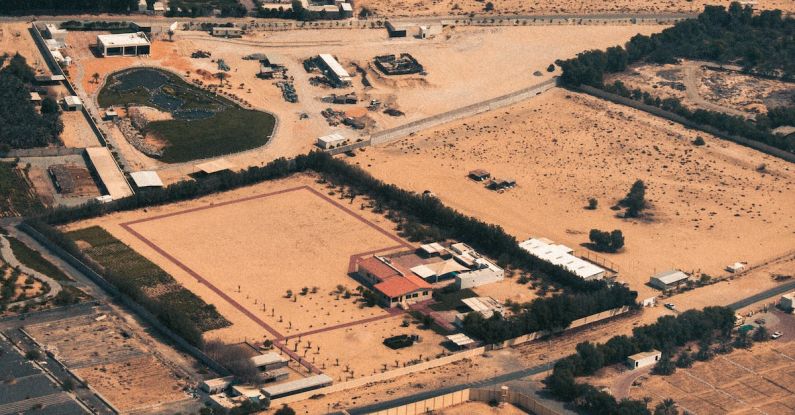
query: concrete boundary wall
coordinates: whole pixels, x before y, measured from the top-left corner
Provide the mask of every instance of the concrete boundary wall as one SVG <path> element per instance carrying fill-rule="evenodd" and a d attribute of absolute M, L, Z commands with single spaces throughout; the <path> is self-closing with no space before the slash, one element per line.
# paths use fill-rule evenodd
<path fill-rule="evenodd" d="M 694 122 L 674 113 L 628 98 L 586 85 L 582 85 L 574 89 L 614 103 L 628 106 L 669 120 L 683 125 L 687 127 L 705 132 L 716 136 L 754 149 L 772 156 L 780 158 L 790 162 L 795 162 L 795 154 L 777 148 L 758 141 L 750 140 L 746 138 L 726 133 L 714 127 Z"/>
<path fill-rule="evenodd" d="M 426 414 L 443 409 L 473 401 L 482 402 L 489 402 L 496 401 L 509 403 L 537 415 L 560 415 L 559 411 L 544 405 L 535 398 L 521 393 L 509 390 L 505 392 L 499 389 L 484 389 L 470 388 L 407 404 L 379 411 L 369 413 L 368 415 L 415 415 Z"/>
<path fill-rule="evenodd" d="M 550 89 L 556 86 L 559 78 L 555 77 L 539 84 L 504 95 L 433 116 L 414 121 L 394 128 L 381 131 L 371 135 L 370 140 L 373 145 L 383 144 L 435 126 L 459 119 L 468 117 L 503 107 L 508 106 L 537 95 Z"/>

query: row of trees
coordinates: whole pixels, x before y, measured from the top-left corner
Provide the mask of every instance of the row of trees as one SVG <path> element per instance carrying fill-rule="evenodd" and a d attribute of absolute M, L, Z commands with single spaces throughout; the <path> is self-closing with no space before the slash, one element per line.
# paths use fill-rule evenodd
<path fill-rule="evenodd" d="M 0 127 L 0 154 L 12 148 L 25 148 L 45 146 L 59 141 L 63 126 L 57 104 L 52 98 L 46 97 L 42 104 L 41 113 L 37 112 L 35 106 L 31 101 L 30 92 L 36 75 L 21 55 L 15 54 L 0 72 Z M 0 59 L 0 68 L 8 57 L 4 54 Z"/>
<path fill-rule="evenodd" d="M 588 342 L 581 343 L 576 346 L 576 353 L 558 361 L 555 365 L 552 373 L 545 381 L 547 389 L 557 398 L 575 405 L 591 414 L 650 414 L 643 401 L 627 400 L 616 401 L 609 393 L 600 391 L 590 385 L 576 382 L 576 377 L 592 375 L 605 366 L 625 362 L 628 356 L 643 351 L 658 349 L 666 356 L 670 356 L 678 349 L 693 341 L 709 344 L 729 336 L 734 325 L 734 313 L 731 309 L 723 307 L 708 307 L 700 311 L 691 309 L 675 317 L 669 316 L 660 317 L 656 323 L 635 328 L 632 336 L 621 335 L 614 337 L 601 345 Z"/>
<path fill-rule="evenodd" d="M 168 2 L 169 8 L 165 16 L 174 17 L 198 17 L 211 15 L 215 9 L 220 10 L 222 17 L 243 17 L 247 15 L 248 11 L 239 1 L 235 0 L 171 0 Z"/>
<path fill-rule="evenodd" d="M 28 0 L 4 0 L 0 2 L 0 14 L 11 14 L 15 15 L 26 14 L 66 14 L 89 13 L 125 13 L 138 10 L 138 0 Z"/>
<path fill-rule="evenodd" d="M 622 231 L 617 229 L 611 232 L 603 231 L 596 229 L 592 229 L 589 234 L 589 238 L 594 249 L 601 252 L 607 252 L 614 253 L 624 247 L 624 237 Z"/>

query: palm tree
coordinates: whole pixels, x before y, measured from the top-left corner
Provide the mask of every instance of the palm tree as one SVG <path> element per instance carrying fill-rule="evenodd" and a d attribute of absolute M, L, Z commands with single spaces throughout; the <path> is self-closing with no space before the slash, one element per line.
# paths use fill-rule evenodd
<path fill-rule="evenodd" d="M 654 415 L 678 415 L 679 412 L 673 399 L 667 398 L 661 402 L 655 407 L 654 411 Z"/>
<path fill-rule="evenodd" d="M 167 32 L 168 38 L 169 36 L 169 41 L 173 41 L 173 35 L 176 33 L 172 30 L 170 28 Z"/>
<path fill-rule="evenodd" d="M 220 84 L 223 85 L 224 81 L 226 78 L 227 74 L 224 72 L 219 72 L 214 75 L 220 80 Z"/>
<path fill-rule="evenodd" d="M 100 77 L 100 75 L 99 74 L 95 72 L 92 76 L 93 82 L 97 84 Z"/>

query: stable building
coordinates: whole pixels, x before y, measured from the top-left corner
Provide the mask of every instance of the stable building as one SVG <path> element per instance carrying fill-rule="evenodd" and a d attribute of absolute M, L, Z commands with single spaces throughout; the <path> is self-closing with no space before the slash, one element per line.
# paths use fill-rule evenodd
<path fill-rule="evenodd" d="M 544 238 L 531 238 L 520 243 L 519 246 L 526 251 L 542 260 L 564 268 L 586 281 L 603 279 L 607 274 L 607 270 L 592 263 L 573 255 L 574 250 L 562 244 L 556 244 L 549 240 Z"/>
<path fill-rule="evenodd" d="M 408 29 L 404 26 L 400 26 L 392 23 L 392 22 L 387 21 L 385 24 L 388 34 L 390 38 L 405 37 L 407 36 Z"/>
<path fill-rule="evenodd" d="M 250 359 L 253 365 L 259 369 L 268 371 L 270 370 L 282 368 L 288 366 L 289 359 L 286 358 L 276 353 L 272 352 L 269 352 L 264 354 L 254 356 Z"/>
<path fill-rule="evenodd" d="M 234 27 L 212 27 L 211 35 L 215 37 L 234 38 L 241 38 L 243 34 L 243 30 L 241 28 L 232 26 Z"/>
<path fill-rule="evenodd" d="M 319 374 L 317 375 L 311 376 L 293 381 L 286 382 L 274 385 L 265 387 L 260 390 L 262 394 L 270 400 L 316 389 L 331 385 L 333 383 L 333 379 L 329 376 L 324 374 Z"/>
<path fill-rule="evenodd" d="M 97 36 L 97 46 L 102 57 L 150 55 L 151 44 L 145 33 L 141 32 L 135 33 L 131 33 L 100 35 Z"/>
<path fill-rule="evenodd" d="M 664 291 L 675 288 L 684 283 L 691 277 L 687 274 L 678 270 L 669 270 L 654 275 L 650 278 L 649 285 L 653 287 Z"/>
<path fill-rule="evenodd" d="M 650 350 L 652 351 L 638 353 L 630 356 L 627 359 L 627 363 L 629 367 L 633 370 L 654 365 L 661 359 L 662 352 L 655 350 Z"/>
<path fill-rule="evenodd" d="M 339 133 L 333 133 L 328 135 L 317 138 L 317 146 L 323 149 L 331 149 L 343 144 L 347 139 Z"/>
<path fill-rule="evenodd" d="M 350 84 L 352 77 L 331 54 L 319 54 L 316 62 L 317 64 L 329 79 L 337 86 L 341 86 Z"/>

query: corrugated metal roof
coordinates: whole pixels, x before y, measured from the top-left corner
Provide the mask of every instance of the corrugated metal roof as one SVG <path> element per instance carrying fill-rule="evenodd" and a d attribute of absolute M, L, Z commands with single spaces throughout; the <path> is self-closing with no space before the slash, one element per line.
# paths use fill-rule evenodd
<path fill-rule="evenodd" d="M 333 379 L 327 375 L 323 374 L 312 376 L 293 381 L 283 383 L 271 386 L 265 387 L 261 389 L 262 393 L 268 397 L 275 396 L 282 396 L 292 392 L 317 387 L 321 387 L 326 385 L 330 385 L 333 381 Z"/>
<path fill-rule="evenodd" d="M 135 183 L 137 187 L 163 187 L 164 185 L 157 172 L 153 171 L 139 171 L 130 173 L 131 177 Z"/>

